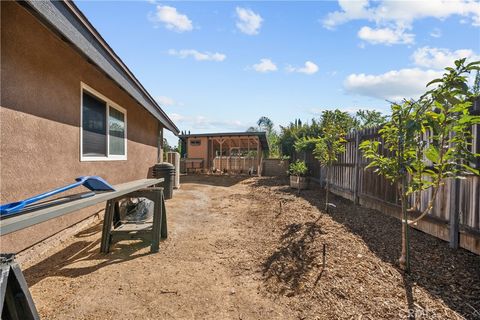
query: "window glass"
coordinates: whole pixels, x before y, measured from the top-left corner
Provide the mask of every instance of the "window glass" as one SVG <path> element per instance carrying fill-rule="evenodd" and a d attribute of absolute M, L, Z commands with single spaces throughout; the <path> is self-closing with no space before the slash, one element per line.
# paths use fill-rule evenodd
<path fill-rule="evenodd" d="M 124 114 L 116 109 L 111 107 L 109 109 L 109 153 L 112 155 L 125 155 L 125 127 Z"/>
<path fill-rule="evenodd" d="M 82 124 L 83 128 L 83 145 L 82 147 L 84 156 L 107 156 L 106 139 L 106 103 L 103 101 L 84 92 L 83 95 L 83 116 L 82 114 L 83 122 Z"/>

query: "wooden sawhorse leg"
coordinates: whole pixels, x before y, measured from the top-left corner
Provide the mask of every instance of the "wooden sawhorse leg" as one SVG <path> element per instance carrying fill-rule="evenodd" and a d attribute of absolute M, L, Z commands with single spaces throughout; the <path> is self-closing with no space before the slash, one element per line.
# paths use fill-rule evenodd
<path fill-rule="evenodd" d="M 167 214 L 163 192 L 162 193 L 161 205 L 162 211 L 161 230 L 161 237 L 162 239 L 166 239 L 168 237 L 167 218 Z"/>
<path fill-rule="evenodd" d="M 102 233 L 101 246 L 100 251 L 103 253 L 108 253 L 111 241 L 111 233 L 113 221 L 114 212 L 115 208 L 115 199 L 112 199 L 107 201 L 105 210 L 103 226 Z"/>
<path fill-rule="evenodd" d="M 0 259 L 1 268 L 0 281 L 0 316 L 2 319 L 21 320 L 33 320 L 40 319 L 23 274 L 18 264 L 14 260 L 14 254 L 1 254 Z"/>

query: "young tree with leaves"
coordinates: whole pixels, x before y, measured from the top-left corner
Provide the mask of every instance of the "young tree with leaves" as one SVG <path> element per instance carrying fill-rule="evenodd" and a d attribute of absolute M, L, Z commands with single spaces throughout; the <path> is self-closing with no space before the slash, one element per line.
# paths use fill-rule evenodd
<path fill-rule="evenodd" d="M 327 213 L 330 205 L 329 200 L 331 173 L 331 167 L 337 160 L 338 155 L 344 153 L 346 140 L 344 138 L 346 133 L 345 133 L 344 129 L 333 122 L 325 124 L 322 135 L 316 139 L 313 154 L 317 160 L 319 160 L 322 166 L 326 167 L 326 186 L 325 190 L 326 192 L 325 209 Z"/>
<path fill-rule="evenodd" d="M 455 61 L 455 68 L 447 68 L 442 78 L 431 81 L 427 86 L 437 84 L 437 87 L 429 91 L 417 101 L 406 101 L 402 104 L 392 104 L 392 116 L 379 132 L 383 142 L 368 140 L 363 142 L 360 147 L 363 151 L 365 157 L 371 161 L 366 168 L 375 168 L 376 172 L 398 186 L 402 211 L 402 251 L 399 261 L 400 267 L 408 272 L 410 268 L 409 235 L 409 226 L 416 223 L 431 211 L 439 190 L 447 178 L 460 179 L 466 171 L 479 175 L 478 170 L 471 167 L 471 162 L 480 155 L 471 152 L 472 126 L 480 123 L 480 116 L 469 115 L 469 109 L 471 105 L 471 93 L 468 88 L 466 75 L 473 70 L 479 70 L 479 62 L 475 62 L 465 65 L 465 59 Z M 409 220 L 409 212 L 419 212 L 419 201 L 422 191 L 432 190 L 428 204 L 415 220 Z M 416 200 L 409 209 L 408 196 L 413 196 Z M 388 150 L 391 155 L 385 155 L 383 150 Z"/>
<path fill-rule="evenodd" d="M 338 155 L 345 152 L 345 138 L 346 132 L 352 128 L 353 124 L 353 118 L 346 113 L 338 110 L 328 110 L 323 112 L 320 121 L 320 126 L 321 130 L 319 135 L 315 137 L 305 137 L 298 140 L 295 144 L 295 149 L 298 151 L 312 151 L 314 156 L 320 163 L 320 165 L 326 168 L 326 185 L 325 189 L 326 193 L 326 198 L 325 209 L 328 213 L 331 173 L 331 167 L 337 160 Z"/>

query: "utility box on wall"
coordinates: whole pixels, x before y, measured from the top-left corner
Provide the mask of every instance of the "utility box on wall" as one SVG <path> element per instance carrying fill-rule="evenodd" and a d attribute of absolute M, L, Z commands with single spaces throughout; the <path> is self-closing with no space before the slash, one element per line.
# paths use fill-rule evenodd
<path fill-rule="evenodd" d="M 175 189 L 179 189 L 180 187 L 180 154 L 177 152 L 167 152 L 167 162 L 168 162 L 174 165 L 176 170 L 175 171 L 174 187 Z"/>

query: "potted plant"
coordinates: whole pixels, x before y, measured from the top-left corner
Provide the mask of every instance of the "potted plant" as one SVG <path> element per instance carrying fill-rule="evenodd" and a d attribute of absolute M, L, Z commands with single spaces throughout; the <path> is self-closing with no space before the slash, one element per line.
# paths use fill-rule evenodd
<path fill-rule="evenodd" d="M 290 186 L 293 188 L 297 188 L 298 192 L 301 190 L 309 188 L 308 187 L 308 177 L 306 177 L 306 175 L 308 171 L 308 169 L 304 161 L 298 160 L 295 162 L 291 163 L 289 167 L 290 177 Z"/>

